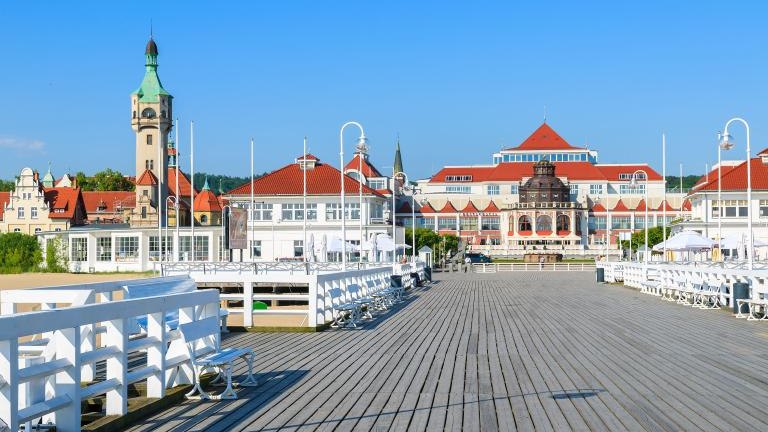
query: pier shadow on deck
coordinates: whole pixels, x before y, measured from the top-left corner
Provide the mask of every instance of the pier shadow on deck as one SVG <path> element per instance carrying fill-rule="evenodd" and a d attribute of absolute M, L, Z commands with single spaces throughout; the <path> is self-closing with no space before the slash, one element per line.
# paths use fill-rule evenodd
<path fill-rule="evenodd" d="M 364 331 L 333 330 L 319 333 L 233 333 L 224 340 L 224 345 L 251 346 L 257 354 L 255 369 L 267 379 L 260 387 L 239 389 L 239 400 L 208 402 L 188 401 L 151 418 L 130 430 L 182 431 L 279 430 L 647 430 L 766 430 L 768 414 L 768 324 L 735 319 L 724 311 L 699 310 L 667 302 L 618 286 L 595 284 L 593 272 L 524 272 L 496 274 L 437 273 L 441 283 L 414 293 L 402 307 L 363 326 Z"/>

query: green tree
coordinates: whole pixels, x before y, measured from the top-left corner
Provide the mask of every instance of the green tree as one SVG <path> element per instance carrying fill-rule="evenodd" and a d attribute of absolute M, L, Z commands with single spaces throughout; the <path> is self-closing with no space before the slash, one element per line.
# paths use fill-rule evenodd
<path fill-rule="evenodd" d="M 84 191 L 133 191 L 135 187 L 134 184 L 118 171 L 107 168 L 105 170 L 97 172 L 91 177 L 86 176 L 83 172 L 78 172 L 75 176 L 77 181 L 77 185 Z"/>
<path fill-rule="evenodd" d="M 47 240 L 46 249 L 46 266 L 45 270 L 48 272 L 63 273 L 68 271 L 68 258 L 66 250 L 64 247 L 62 237 L 55 237 L 55 238 Z"/>
<path fill-rule="evenodd" d="M 666 178 L 666 185 L 669 190 L 679 190 L 680 186 L 680 176 L 669 176 L 669 174 Z M 692 188 L 695 183 L 703 176 L 699 175 L 688 175 L 683 177 L 683 189 L 688 189 Z"/>
<path fill-rule="evenodd" d="M 649 247 L 653 247 L 655 245 L 660 243 L 664 240 L 663 233 L 663 227 L 653 227 L 648 229 L 648 239 Z M 631 241 L 632 250 L 636 251 L 639 247 L 645 243 L 645 229 L 632 232 Z M 623 240 L 621 244 L 624 249 L 628 249 L 631 243 L 627 240 Z M 668 238 L 670 235 L 671 228 L 667 226 L 666 233 Z"/>
<path fill-rule="evenodd" d="M 201 189 L 207 178 L 210 189 L 218 194 L 220 188 L 225 193 L 237 187 L 249 182 L 249 177 L 242 177 L 212 174 L 201 172 L 199 173 L 195 173 L 194 178 L 195 185 L 197 189 Z M 259 178 L 265 174 L 256 174 L 254 178 Z"/>
<path fill-rule="evenodd" d="M 39 244 L 35 236 L 15 232 L 11 233 L 0 234 L 0 273 L 19 273 L 37 270 L 39 265 L 42 261 L 42 255 Z"/>
<path fill-rule="evenodd" d="M 4 180 L 0 180 L 0 192 L 9 192 L 14 190 L 15 186 L 15 182 L 11 180 L 8 181 Z"/>
<path fill-rule="evenodd" d="M 412 244 L 412 232 L 410 228 L 406 228 L 405 237 L 406 235 L 406 244 L 412 246 L 411 252 L 418 254 L 418 249 L 426 245 L 432 248 L 435 259 L 438 260 L 442 257 L 446 257 L 449 250 L 454 254 L 458 251 L 458 236 L 448 234 L 440 235 L 431 229 L 425 228 L 417 228 L 415 232 L 416 240 L 416 247 L 414 248 Z"/>

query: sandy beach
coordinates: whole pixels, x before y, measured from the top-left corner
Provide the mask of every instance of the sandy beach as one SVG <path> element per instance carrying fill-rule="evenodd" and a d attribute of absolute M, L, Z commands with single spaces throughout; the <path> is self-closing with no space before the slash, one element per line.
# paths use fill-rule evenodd
<path fill-rule="evenodd" d="M 101 274 L 95 273 L 94 274 L 82 273 L 73 274 L 67 273 L 25 273 L 21 274 L 0 275 L 0 290 L 16 289 L 63 285 L 98 282 L 116 280 L 121 280 L 143 278 L 149 277 L 149 275 L 144 273 Z"/>

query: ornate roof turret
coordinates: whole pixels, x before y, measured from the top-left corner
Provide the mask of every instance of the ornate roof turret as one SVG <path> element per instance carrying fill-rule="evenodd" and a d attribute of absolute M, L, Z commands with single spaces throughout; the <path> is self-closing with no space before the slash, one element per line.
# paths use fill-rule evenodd
<path fill-rule="evenodd" d="M 133 93 L 139 96 L 139 102 L 160 102 L 159 95 L 172 97 L 163 87 L 157 73 L 158 61 L 157 63 L 158 52 L 157 45 L 151 37 L 145 49 L 146 64 L 145 62 L 146 69 L 144 78 L 139 88 Z"/>

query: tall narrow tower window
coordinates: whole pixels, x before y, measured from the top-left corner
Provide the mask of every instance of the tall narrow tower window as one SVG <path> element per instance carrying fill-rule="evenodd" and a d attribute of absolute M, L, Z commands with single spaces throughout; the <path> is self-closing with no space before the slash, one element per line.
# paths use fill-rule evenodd
<path fill-rule="evenodd" d="M 152 145 L 153 141 L 153 136 L 151 135 L 147 135 L 146 137 L 146 141 L 147 145 Z"/>

